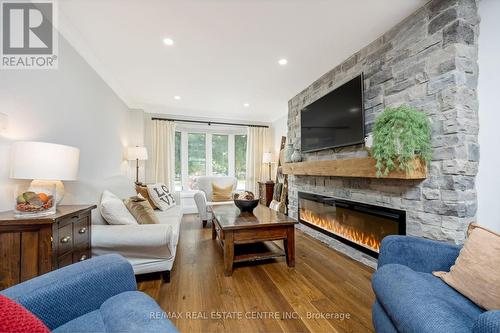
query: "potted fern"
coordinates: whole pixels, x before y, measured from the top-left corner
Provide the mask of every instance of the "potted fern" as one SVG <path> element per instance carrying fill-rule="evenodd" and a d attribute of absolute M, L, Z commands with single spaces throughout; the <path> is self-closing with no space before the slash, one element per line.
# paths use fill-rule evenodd
<path fill-rule="evenodd" d="M 403 105 L 395 108 L 386 108 L 383 113 L 378 116 L 375 122 L 373 136 L 372 156 L 376 161 L 377 177 L 386 176 L 393 170 L 398 169 L 406 172 L 407 174 L 414 170 L 414 158 L 419 158 L 426 163 L 430 162 L 432 153 L 431 144 L 431 132 L 430 123 L 426 114 L 406 105 Z"/>

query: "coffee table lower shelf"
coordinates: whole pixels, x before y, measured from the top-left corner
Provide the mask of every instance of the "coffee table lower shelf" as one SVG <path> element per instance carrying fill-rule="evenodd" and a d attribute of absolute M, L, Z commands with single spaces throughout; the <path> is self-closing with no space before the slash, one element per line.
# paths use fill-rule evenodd
<path fill-rule="evenodd" d="M 254 261 L 265 260 L 282 257 L 285 257 L 286 255 L 285 251 L 272 241 L 267 241 L 263 242 L 259 242 L 246 244 L 235 244 L 234 255 L 233 263 L 246 262 L 250 262 Z M 222 249 L 224 249 L 223 241 L 219 240 L 218 242 Z"/>

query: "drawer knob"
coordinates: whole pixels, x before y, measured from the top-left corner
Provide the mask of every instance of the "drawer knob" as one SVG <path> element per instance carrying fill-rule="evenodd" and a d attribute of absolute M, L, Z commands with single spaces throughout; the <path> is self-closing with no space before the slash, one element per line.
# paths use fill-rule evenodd
<path fill-rule="evenodd" d="M 87 255 L 82 255 L 79 260 L 79 261 L 83 261 L 87 259 Z"/>
<path fill-rule="evenodd" d="M 59 241 L 62 243 L 68 243 L 71 239 L 71 237 L 70 236 L 66 236 L 64 237 Z"/>
<path fill-rule="evenodd" d="M 83 228 L 79 229 L 78 233 L 81 234 L 82 234 L 86 233 L 87 229 L 86 227 L 81 227 Z"/>

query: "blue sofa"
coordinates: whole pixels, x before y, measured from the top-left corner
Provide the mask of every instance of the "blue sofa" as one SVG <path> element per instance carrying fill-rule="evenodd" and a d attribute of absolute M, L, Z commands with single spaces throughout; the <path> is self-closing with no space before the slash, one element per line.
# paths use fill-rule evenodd
<path fill-rule="evenodd" d="M 376 297 L 372 310 L 373 325 L 378 333 L 407 332 L 425 333 L 429 332 L 450 333 L 472 332 L 477 333 L 500 333 L 500 311 L 486 311 L 476 305 L 446 284 L 439 278 L 432 275 L 432 271 L 449 271 L 459 254 L 461 247 L 440 242 L 420 238 L 401 236 L 388 236 L 382 241 L 377 271 L 372 276 L 372 284 Z"/>
<path fill-rule="evenodd" d="M 154 300 L 145 294 L 137 291 L 135 277 L 132 267 L 127 260 L 118 255 L 104 255 L 59 269 L 4 290 L 0 293 L 23 305 L 45 323 L 48 328 L 55 332 L 162 332 L 169 333 L 178 332 L 174 325 L 167 319 L 162 310 Z"/>

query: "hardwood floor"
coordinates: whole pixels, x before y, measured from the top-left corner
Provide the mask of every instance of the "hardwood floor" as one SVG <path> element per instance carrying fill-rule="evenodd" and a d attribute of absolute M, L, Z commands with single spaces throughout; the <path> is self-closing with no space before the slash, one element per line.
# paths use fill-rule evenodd
<path fill-rule="evenodd" d="M 181 332 L 373 332 L 371 321 L 371 306 L 374 300 L 374 295 L 371 289 L 370 280 L 373 270 L 329 248 L 325 245 L 300 231 L 296 231 L 296 268 L 288 268 L 284 259 L 271 260 L 264 263 L 254 264 L 236 264 L 233 275 L 229 277 L 224 276 L 222 250 L 216 242 L 211 239 L 211 228 L 201 228 L 201 223 L 195 215 L 186 215 L 183 219 L 176 259 L 169 284 L 163 283 L 160 278 L 139 282 L 139 289 L 146 292 L 158 301 L 161 306 Z"/>

